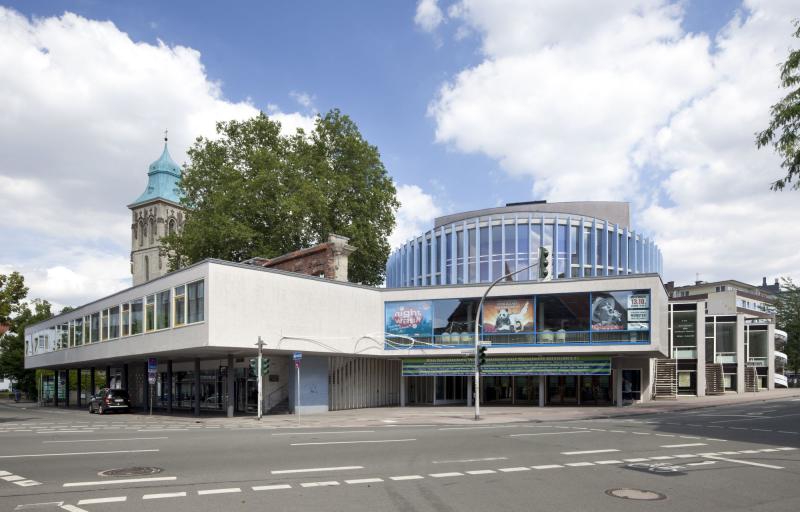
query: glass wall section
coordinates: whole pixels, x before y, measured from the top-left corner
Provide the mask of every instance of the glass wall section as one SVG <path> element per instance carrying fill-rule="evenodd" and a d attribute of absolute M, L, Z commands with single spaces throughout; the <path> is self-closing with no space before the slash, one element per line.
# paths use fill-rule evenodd
<path fill-rule="evenodd" d="M 65 323 L 61 325 L 60 338 L 60 348 L 65 349 L 69 347 L 69 343 L 71 332 L 70 323 Z"/>
<path fill-rule="evenodd" d="M 468 282 L 472 283 L 476 282 L 476 253 L 477 249 L 476 244 L 476 228 L 472 228 L 468 230 Z"/>
<path fill-rule="evenodd" d="M 590 275 L 588 271 L 591 265 L 593 252 L 594 251 L 592 243 L 593 242 L 591 234 L 591 227 L 587 226 L 584 226 L 583 231 L 583 253 L 584 275 Z"/>
<path fill-rule="evenodd" d="M 109 310 L 107 309 L 102 312 L 101 329 L 101 341 L 104 341 L 108 339 L 109 320 Z"/>
<path fill-rule="evenodd" d="M 736 348 L 736 328 L 735 317 L 716 317 L 715 333 L 716 337 L 715 341 L 716 349 L 716 363 L 737 363 Z"/>
<path fill-rule="evenodd" d="M 747 362 L 748 366 L 764 367 L 768 366 L 768 332 L 766 326 L 747 326 Z"/>
<path fill-rule="evenodd" d="M 175 327 L 186 324 L 186 308 L 185 285 L 174 287 L 174 307 Z"/>
<path fill-rule="evenodd" d="M 650 295 L 648 290 L 597 292 L 591 294 L 592 300 L 591 323 L 592 332 L 591 337 L 592 342 L 643 342 L 649 340 L 650 324 Z"/>
<path fill-rule="evenodd" d="M 443 252 L 442 241 L 442 237 L 439 233 L 435 238 L 435 255 L 433 264 L 434 264 L 433 274 L 435 275 L 435 284 L 439 285 L 443 284 L 442 279 L 441 268 L 442 268 L 441 264 Z"/>
<path fill-rule="evenodd" d="M 590 318 L 590 298 L 588 293 L 549 295 L 538 296 L 536 302 L 536 314 L 538 335 L 537 339 L 538 343 L 550 343 L 589 342 Z"/>
<path fill-rule="evenodd" d="M 503 271 L 501 274 L 494 276 L 494 279 L 512 272 L 516 271 L 516 260 L 515 256 L 516 252 L 516 228 L 514 224 L 506 224 L 503 226 L 504 262 Z M 520 276 L 517 275 L 512 276 L 512 280 L 520 280 Z"/>
<path fill-rule="evenodd" d="M 91 326 L 91 343 L 95 343 L 100 341 L 100 313 L 95 313 L 90 316 Z"/>
<path fill-rule="evenodd" d="M 146 297 L 145 314 L 145 331 L 147 332 L 155 330 L 155 294 Z"/>
<path fill-rule="evenodd" d="M 131 335 L 137 335 L 143 333 L 144 319 L 144 304 L 143 299 L 138 299 L 130 302 L 130 310 L 131 324 L 130 331 Z"/>
<path fill-rule="evenodd" d="M 109 338 L 112 339 L 118 338 L 120 335 L 120 306 L 116 306 L 109 309 Z"/>
<path fill-rule="evenodd" d="M 164 329 L 170 327 L 170 292 L 167 290 L 158 293 L 156 299 L 156 329 Z"/>
<path fill-rule="evenodd" d="M 88 344 L 92 343 L 91 334 L 91 317 L 92 316 L 88 315 L 83 317 L 83 334 L 84 344 Z"/>
<path fill-rule="evenodd" d="M 457 255 L 456 278 L 455 282 L 458 284 L 464 283 L 464 238 L 465 234 L 464 231 L 465 228 L 456 232 L 456 245 Z"/>
<path fill-rule="evenodd" d="M 447 299 L 433 301 L 433 327 L 434 343 L 445 345 L 470 345 L 474 343 L 474 336 L 475 322 L 479 301 L 475 299 Z"/>
<path fill-rule="evenodd" d="M 564 224 L 560 224 L 556 227 L 557 231 L 556 241 L 557 240 L 556 254 L 557 264 L 557 277 L 562 278 L 569 277 L 570 267 L 570 262 L 568 248 L 568 226 Z"/>
<path fill-rule="evenodd" d="M 489 274 L 489 226 L 480 227 L 480 237 L 479 235 L 480 243 L 480 278 L 481 282 L 486 282 L 490 281 Z"/>
<path fill-rule="evenodd" d="M 541 245 L 541 225 L 539 221 L 533 220 L 530 225 L 530 248 L 531 254 L 538 254 L 538 249 Z"/>
<path fill-rule="evenodd" d="M 84 344 L 83 327 L 83 318 L 78 318 L 73 321 L 74 329 L 74 346 L 80 346 Z"/>
<path fill-rule="evenodd" d="M 502 270 L 503 247 L 502 240 L 503 235 L 502 232 L 503 227 L 499 224 L 492 226 L 491 233 L 491 248 L 492 258 L 491 279 L 493 280 L 503 275 Z"/>
<path fill-rule="evenodd" d="M 531 264 L 528 258 L 530 253 L 529 236 L 529 227 L 525 224 L 516 224 L 517 255 L 516 260 L 518 269 L 523 268 Z M 529 276 L 532 274 L 530 269 L 522 272 L 515 277 L 518 280 L 529 280 Z"/>
<path fill-rule="evenodd" d="M 452 232 L 445 234 L 445 243 L 446 245 L 444 254 L 446 255 L 445 260 L 445 277 L 444 284 L 451 284 L 456 283 L 453 274 L 453 249 L 452 244 L 453 240 L 453 236 Z"/>
<path fill-rule="evenodd" d="M 188 297 L 188 323 L 200 322 L 204 320 L 204 284 L 203 280 L 187 285 Z"/>
<path fill-rule="evenodd" d="M 697 359 L 696 324 L 696 310 L 694 304 L 685 305 L 681 304 L 674 305 L 675 309 L 672 314 L 672 334 L 673 358 L 678 359 Z M 676 310 L 681 306 L 685 307 L 688 310 L 682 311 Z"/>
<path fill-rule="evenodd" d="M 569 265 L 567 277 L 579 277 L 578 268 L 579 263 L 578 246 L 578 226 L 571 225 L 569 228 L 570 233 L 569 240 Z"/>
<path fill-rule="evenodd" d="M 125 303 L 121 307 L 121 330 L 122 336 L 126 336 L 130 335 L 130 304 Z"/>
<path fill-rule="evenodd" d="M 600 275 L 602 273 L 603 263 L 603 254 L 604 248 L 603 241 L 602 228 L 595 228 L 593 232 L 595 251 L 595 267 L 597 271 L 597 275 Z"/>

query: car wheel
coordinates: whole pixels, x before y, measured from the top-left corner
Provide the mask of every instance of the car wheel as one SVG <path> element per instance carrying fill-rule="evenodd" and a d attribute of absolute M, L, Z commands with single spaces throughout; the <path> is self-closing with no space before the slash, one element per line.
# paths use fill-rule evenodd
<path fill-rule="evenodd" d="M 88 412 L 91 414 L 95 413 L 94 412 L 92 405 L 90 404 L 88 407 Z"/>

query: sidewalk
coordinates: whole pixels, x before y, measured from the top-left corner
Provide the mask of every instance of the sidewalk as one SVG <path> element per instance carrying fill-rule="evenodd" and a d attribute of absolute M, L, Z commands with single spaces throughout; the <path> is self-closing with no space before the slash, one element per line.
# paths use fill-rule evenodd
<path fill-rule="evenodd" d="M 160 414 L 155 410 L 153 417 L 136 411 L 128 418 L 147 421 L 163 421 L 226 426 L 256 426 L 279 428 L 296 427 L 360 427 L 402 425 L 475 425 L 473 408 L 464 406 L 415 406 L 356 409 L 309 415 L 280 415 L 264 416 L 260 422 L 253 416 L 240 416 L 229 418 L 219 415 L 195 417 L 183 412 L 172 415 Z M 681 397 L 676 400 L 662 400 L 622 407 L 527 407 L 481 406 L 481 424 L 502 424 L 522 422 L 547 422 L 635 416 L 693 410 L 716 406 L 754 404 L 766 401 L 800 397 L 800 387 L 763 392 L 700 397 Z M 36 403 L 8 401 L 1 404 L 14 408 L 45 411 L 57 409 L 50 407 L 39 408 Z M 75 413 L 80 410 L 71 408 Z"/>

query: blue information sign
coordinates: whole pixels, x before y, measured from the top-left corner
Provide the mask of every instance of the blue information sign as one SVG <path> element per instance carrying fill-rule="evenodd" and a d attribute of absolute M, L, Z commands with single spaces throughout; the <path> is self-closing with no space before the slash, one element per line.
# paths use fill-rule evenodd
<path fill-rule="evenodd" d="M 295 352 L 293 355 L 293 359 L 296 361 L 298 361 L 302 359 L 302 353 L 299 352 Z"/>

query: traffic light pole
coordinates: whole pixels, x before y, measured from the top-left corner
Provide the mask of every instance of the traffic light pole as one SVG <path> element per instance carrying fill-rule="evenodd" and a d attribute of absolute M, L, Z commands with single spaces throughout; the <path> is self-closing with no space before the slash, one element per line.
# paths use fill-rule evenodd
<path fill-rule="evenodd" d="M 475 371 L 474 378 L 474 420 L 480 420 L 480 375 L 479 352 L 480 343 L 479 336 L 479 327 L 478 318 L 482 313 L 485 300 L 487 296 L 493 287 L 500 282 L 514 275 L 522 272 L 539 264 L 538 260 L 537 262 L 515 271 L 504 275 L 494 280 L 484 293 L 480 301 L 475 318 L 474 343 L 474 367 Z"/>
<path fill-rule="evenodd" d="M 265 344 L 259 335 L 257 344 L 258 348 L 258 356 L 256 368 L 257 376 L 258 397 L 257 414 L 257 418 L 260 422 L 263 414 L 263 391 L 262 352 L 263 346 Z"/>

